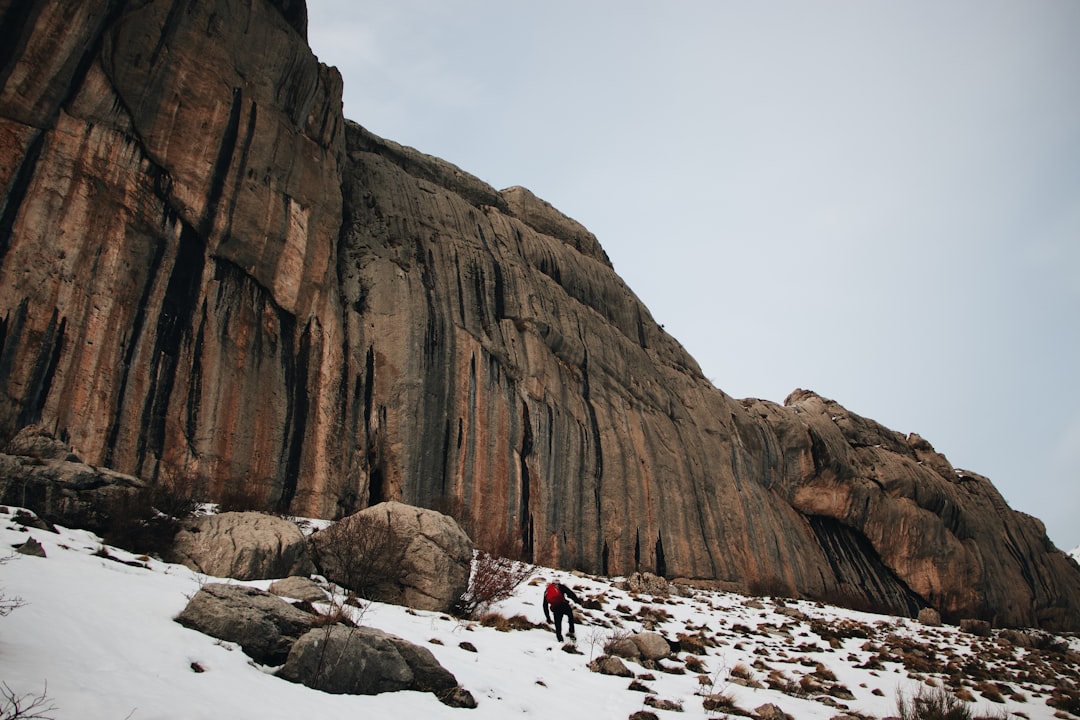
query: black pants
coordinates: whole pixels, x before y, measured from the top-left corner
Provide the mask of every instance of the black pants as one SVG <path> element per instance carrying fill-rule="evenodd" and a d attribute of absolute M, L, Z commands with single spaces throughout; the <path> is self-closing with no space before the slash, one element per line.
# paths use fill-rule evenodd
<path fill-rule="evenodd" d="M 562 623 L 562 619 L 565 615 L 568 621 L 568 634 L 571 638 L 575 637 L 574 622 L 574 617 L 572 609 L 568 602 L 564 602 L 559 604 L 550 606 L 554 617 L 555 632 L 558 642 L 563 640 L 561 629 Z"/>

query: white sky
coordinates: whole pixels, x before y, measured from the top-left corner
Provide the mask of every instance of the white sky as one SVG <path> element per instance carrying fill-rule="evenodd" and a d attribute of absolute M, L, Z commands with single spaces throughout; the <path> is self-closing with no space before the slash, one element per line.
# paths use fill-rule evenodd
<path fill-rule="evenodd" d="M 1013 507 L 1041 518 L 1059 548 L 1080 545 L 1080 223 L 1080 6 L 1075 0 L 908 2 L 550 1 L 520 4 L 487 0 L 308 0 L 310 44 L 322 61 L 338 67 L 345 80 L 345 115 L 380 135 L 445 159 L 498 188 L 523 185 L 596 233 L 617 271 L 717 386 L 735 397 L 753 396 L 781 402 L 796 386 L 811 389 L 898 431 L 920 433 L 955 465 L 989 476 Z"/>

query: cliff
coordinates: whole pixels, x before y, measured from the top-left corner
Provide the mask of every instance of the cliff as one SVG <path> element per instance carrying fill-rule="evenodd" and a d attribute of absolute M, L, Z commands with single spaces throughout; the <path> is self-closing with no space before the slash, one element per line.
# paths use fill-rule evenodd
<path fill-rule="evenodd" d="M 982 617 L 1003 624 L 1080 628 L 1080 568 L 1050 544 L 1039 521 L 1010 510 L 987 479 L 954 469 L 920 437 L 899 435 L 809 392 L 796 391 L 783 406 L 756 400 L 737 401 L 714 388 L 617 275 L 593 234 L 522 187 L 498 191 L 452 165 L 373 135 L 341 117 L 341 77 L 317 61 L 304 41 L 305 11 L 297 2 L 96 2 L 0 2 L 0 401 L 0 446 L 26 425 L 42 424 L 88 461 L 199 497 L 335 518 L 386 498 L 453 511 L 483 543 L 509 539 L 537 562 L 609 574 L 651 570 L 665 575 L 849 601 L 908 614 L 929 603 L 948 617 Z"/>

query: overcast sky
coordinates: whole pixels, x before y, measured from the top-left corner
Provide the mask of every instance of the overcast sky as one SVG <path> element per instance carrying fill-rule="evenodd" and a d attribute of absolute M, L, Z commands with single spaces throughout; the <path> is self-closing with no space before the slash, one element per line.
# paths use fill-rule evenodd
<path fill-rule="evenodd" d="M 1013 508 L 1043 519 L 1053 542 L 1066 551 L 1080 544 L 1080 51 L 1080 3 L 1075 0 L 967 0 L 946 2 L 670 1 L 308 0 L 310 44 L 323 62 L 339 67 L 345 82 L 345 115 L 380 135 L 445 159 L 498 188 L 521 184 L 594 231 L 621 276 L 717 386 L 731 395 L 781 401 L 796 387 L 811 389 L 899 432 L 918 432 L 957 466 L 989 476 Z"/>

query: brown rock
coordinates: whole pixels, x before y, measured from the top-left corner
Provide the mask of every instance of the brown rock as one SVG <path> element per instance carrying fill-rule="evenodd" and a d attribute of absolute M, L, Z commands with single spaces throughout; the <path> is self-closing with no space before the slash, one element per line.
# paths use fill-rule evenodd
<path fill-rule="evenodd" d="M 933 608 L 924 608 L 918 612 L 917 619 L 919 623 L 928 626 L 936 627 L 942 624 L 941 616 L 939 612 Z"/>
<path fill-rule="evenodd" d="M 633 674 L 619 658 L 607 655 L 603 655 L 589 662 L 588 667 L 594 672 L 606 675 L 611 675 L 621 677 L 633 677 Z"/>
<path fill-rule="evenodd" d="M 341 118 L 340 77 L 315 59 L 302 36 L 307 21 L 298 3 L 30 1 L 9 29 L 0 93 L 0 445 L 30 424 L 47 428 L 88 462 L 201 497 L 319 517 L 342 517 L 384 500 L 454 508 L 482 547 L 506 542 L 536 562 L 613 576 L 635 572 L 776 589 L 911 615 L 930 604 L 948 620 L 987 615 L 995 624 L 1080 629 L 1080 568 L 1051 546 L 1039 521 L 1011 510 L 986 478 L 956 470 L 922 438 L 897 434 L 812 393 L 797 390 L 783 406 L 756 400 L 737 402 L 714 387 L 616 274 L 590 232 L 524 189 L 497 190 L 444 161 L 379 138 Z"/>

